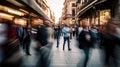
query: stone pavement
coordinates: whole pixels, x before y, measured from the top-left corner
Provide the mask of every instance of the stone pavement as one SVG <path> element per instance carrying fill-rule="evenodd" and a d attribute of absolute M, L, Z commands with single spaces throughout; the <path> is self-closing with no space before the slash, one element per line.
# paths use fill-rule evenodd
<path fill-rule="evenodd" d="M 32 40 L 31 49 L 30 48 L 31 54 L 31 56 L 27 56 L 24 52 L 22 48 L 20 48 L 20 51 L 12 58 L 10 59 L 13 59 L 9 61 L 12 62 L 10 61 L 15 62 L 16 62 L 15 59 L 19 60 L 18 59 L 18 57 L 22 57 L 20 58 L 20 62 L 18 62 L 19 65 L 16 64 L 18 63 L 15 63 L 17 67 L 83 67 L 84 58 L 84 54 L 83 50 L 79 49 L 78 46 L 78 42 L 77 42 L 75 37 L 73 37 L 73 40 L 72 38 L 70 43 L 71 45 L 71 49 L 73 50 L 69 51 L 68 52 L 67 43 L 66 43 L 64 52 L 62 49 L 63 43 L 63 37 L 61 36 L 60 40 L 60 44 L 58 48 L 56 46 L 56 40 L 54 40 L 54 43 L 52 45 L 50 44 L 44 47 L 42 47 L 40 51 L 36 51 L 35 49 L 36 45 L 36 41 Z M 94 49 L 91 49 L 89 62 L 88 63 L 88 67 L 104 67 L 103 65 L 104 53 L 102 49 L 96 48 L 92 48 Z M 13 65 L 12 67 L 14 67 Z"/>
<path fill-rule="evenodd" d="M 53 47 L 51 51 L 52 53 L 50 59 L 51 57 L 51 60 L 50 67 L 82 67 L 84 60 L 84 55 L 83 50 L 82 50 L 78 48 L 78 43 L 75 38 L 74 36 L 71 40 L 71 44 L 70 42 L 71 46 L 72 51 L 71 49 L 71 51 L 66 50 L 69 49 L 67 47 L 67 43 L 66 43 L 64 52 L 62 49 L 63 43 L 63 39 L 61 36 L 60 40 L 60 44 L 59 48 L 56 48 L 56 43 L 55 41 Z M 103 67 L 103 60 L 102 55 L 103 57 L 102 50 L 101 50 L 97 48 L 93 48 L 95 49 L 91 49 L 90 58 L 88 65 L 88 67 Z"/>

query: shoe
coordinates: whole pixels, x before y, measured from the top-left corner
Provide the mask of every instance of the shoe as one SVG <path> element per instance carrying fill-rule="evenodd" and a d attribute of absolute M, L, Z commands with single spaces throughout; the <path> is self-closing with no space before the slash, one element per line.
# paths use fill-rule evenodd
<path fill-rule="evenodd" d="M 72 49 L 67 49 L 70 51 Z"/>
<path fill-rule="evenodd" d="M 27 53 L 25 54 L 31 56 L 31 54 L 29 53 Z"/>
<path fill-rule="evenodd" d="M 60 46 L 55 46 L 58 48 Z"/>

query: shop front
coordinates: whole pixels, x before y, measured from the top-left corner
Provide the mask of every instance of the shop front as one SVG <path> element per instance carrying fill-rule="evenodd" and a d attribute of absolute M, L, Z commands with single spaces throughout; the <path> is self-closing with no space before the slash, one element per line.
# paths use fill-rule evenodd
<path fill-rule="evenodd" d="M 79 21 L 78 19 L 79 23 L 84 19 L 87 19 L 88 21 L 89 23 L 90 21 L 91 26 L 95 25 L 99 28 L 100 28 L 106 24 L 111 17 L 112 13 L 112 11 L 110 10 L 112 10 L 111 6 L 110 1 L 105 1 L 107 0 L 101 1 L 103 0 L 99 1 L 96 2 L 92 4 L 94 5 L 89 6 L 89 5 L 88 5 L 85 7 L 90 6 L 86 9 L 84 9 L 83 12 L 82 12 L 78 15 Z M 106 6 L 104 6 L 105 4 L 109 4 Z M 91 3 L 92 3 L 91 1 L 90 5 Z"/>
<path fill-rule="evenodd" d="M 18 29 L 21 25 L 23 27 L 27 27 L 31 28 L 35 26 L 39 25 L 43 23 L 43 21 L 48 21 L 52 22 L 47 16 L 41 8 L 36 2 L 36 0 L 0 0 L 0 65 L 1 63 L 2 62 L 14 55 L 14 54 L 18 52 L 19 48 L 18 30 Z M 31 4 L 28 3 L 31 2 Z"/>

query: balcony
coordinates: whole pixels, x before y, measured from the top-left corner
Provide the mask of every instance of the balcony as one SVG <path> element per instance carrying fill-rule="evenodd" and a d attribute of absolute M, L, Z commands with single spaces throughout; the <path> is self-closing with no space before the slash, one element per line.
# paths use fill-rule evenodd
<path fill-rule="evenodd" d="M 94 1 L 95 1 L 95 0 L 89 0 L 88 2 L 85 2 L 80 5 L 80 8 L 78 10 L 80 10 L 82 9 Z M 97 1 L 97 0 L 96 0 Z"/>
<path fill-rule="evenodd" d="M 84 13 L 85 11 L 89 9 L 93 6 L 96 5 L 94 4 L 100 0 L 91 0 L 86 3 L 81 4 L 83 5 L 78 5 L 79 10 L 78 8 L 77 12 L 76 16 L 77 16 Z"/>

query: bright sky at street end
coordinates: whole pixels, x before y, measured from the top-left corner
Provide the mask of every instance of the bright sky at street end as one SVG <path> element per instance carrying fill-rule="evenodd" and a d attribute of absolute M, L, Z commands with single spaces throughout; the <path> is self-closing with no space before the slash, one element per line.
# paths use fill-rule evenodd
<path fill-rule="evenodd" d="M 46 0 L 48 5 L 53 12 L 54 12 L 55 16 L 55 19 L 57 23 L 62 14 L 62 11 L 64 0 Z"/>

